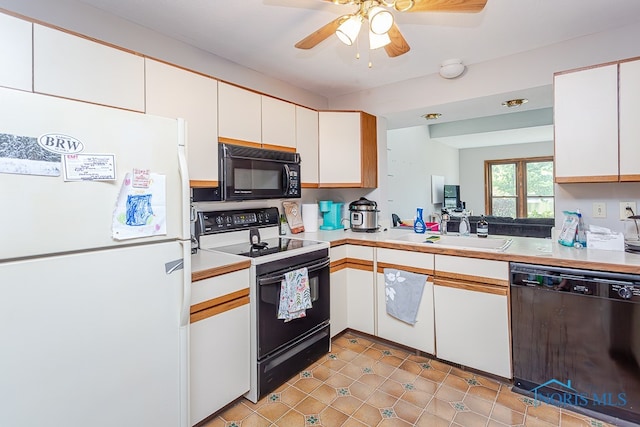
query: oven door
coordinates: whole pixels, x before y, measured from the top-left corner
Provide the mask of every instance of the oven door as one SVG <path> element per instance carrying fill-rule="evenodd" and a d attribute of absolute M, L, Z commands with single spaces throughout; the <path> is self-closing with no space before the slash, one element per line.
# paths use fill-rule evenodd
<path fill-rule="evenodd" d="M 280 348 L 314 330 L 320 325 L 326 324 L 330 317 L 329 257 L 324 257 L 315 260 L 295 265 L 257 277 L 257 300 L 258 336 L 257 342 L 258 346 L 258 359 L 262 359 Z M 311 296 L 312 308 L 306 310 L 306 316 L 286 322 L 278 317 L 278 312 L 281 290 L 281 284 L 284 279 L 284 273 L 307 266 Z"/>

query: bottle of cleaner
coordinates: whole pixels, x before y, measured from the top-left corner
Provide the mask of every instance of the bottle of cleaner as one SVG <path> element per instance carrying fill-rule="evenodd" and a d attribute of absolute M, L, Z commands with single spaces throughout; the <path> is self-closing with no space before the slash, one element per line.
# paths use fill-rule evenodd
<path fill-rule="evenodd" d="M 423 234 L 426 230 L 426 225 L 423 219 L 423 208 L 417 208 L 417 213 L 416 218 L 414 222 L 414 232 L 417 233 Z"/>
<path fill-rule="evenodd" d="M 577 209 L 576 214 L 578 218 L 578 223 L 576 229 L 576 235 L 575 240 L 574 247 L 579 248 L 586 248 L 587 244 L 586 239 L 586 232 L 584 223 L 582 215 L 579 209 Z"/>
<path fill-rule="evenodd" d="M 476 232 L 477 236 L 481 238 L 486 238 L 488 235 L 488 225 L 489 225 L 484 216 L 482 214 L 480 219 L 477 223 L 477 227 Z"/>
<path fill-rule="evenodd" d="M 459 235 L 464 236 L 469 236 L 470 232 L 470 226 L 468 218 L 465 212 L 463 214 L 460 221 L 459 230 Z"/>

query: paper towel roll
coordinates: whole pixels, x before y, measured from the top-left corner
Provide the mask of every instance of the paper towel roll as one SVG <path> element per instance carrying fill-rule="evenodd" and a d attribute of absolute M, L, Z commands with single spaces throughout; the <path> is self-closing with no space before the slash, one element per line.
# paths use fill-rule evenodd
<path fill-rule="evenodd" d="M 314 232 L 318 230 L 318 204 L 302 204 L 302 216 L 304 228 L 304 232 Z"/>

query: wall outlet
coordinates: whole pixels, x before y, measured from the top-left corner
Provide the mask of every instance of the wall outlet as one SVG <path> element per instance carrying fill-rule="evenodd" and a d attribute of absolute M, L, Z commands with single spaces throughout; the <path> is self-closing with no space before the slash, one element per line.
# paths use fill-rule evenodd
<path fill-rule="evenodd" d="M 622 201 L 624 202 L 620 202 L 619 206 L 620 212 L 619 211 L 621 221 L 626 219 L 630 216 L 635 215 L 637 214 L 636 203 L 637 202 L 626 201 Z M 627 209 L 628 206 L 633 212 L 633 213 Z"/>
<path fill-rule="evenodd" d="M 594 202 L 592 206 L 592 217 L 595 218 L 606 218 L 606 203 L 600 202 Z"/>

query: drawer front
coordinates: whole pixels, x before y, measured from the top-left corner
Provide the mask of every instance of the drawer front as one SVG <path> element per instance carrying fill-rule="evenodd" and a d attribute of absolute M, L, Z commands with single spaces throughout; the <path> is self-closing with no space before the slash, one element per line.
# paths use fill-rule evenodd
<path fill-rule="evenodd" d="M 508 286 L 509 276 L 509 264 L 505 261 L 500 261 L 442 255 L 435 254 L 435 271 L 436 277 L 440 276 L 450 278 L 465 280 L 480 281 L 492 284 Z"/>
<path fill-rule="evenodd" d="M 377 248 L 377 262 L 380 263 L 392 264 L 400 266 L 408 266 L 423 269 L 433 270 L 434 266 L 434 255 L 428 253 L 414 252 L 383 248 Z"/>
<path fill-rule="evenodd" d="M 197 304 L 245 289 L 250 287 L 250 276 L 249 269 L 245 269 L 225 274 L 194 282 L 192 284 L 191 305 Z"/>
<path fill-rule="evenodd" d="M 347 257 L 350 258 L 371 261 L 373 261 L 374 257 L 374 248 L 369 246 L 347 245 Z"/>

